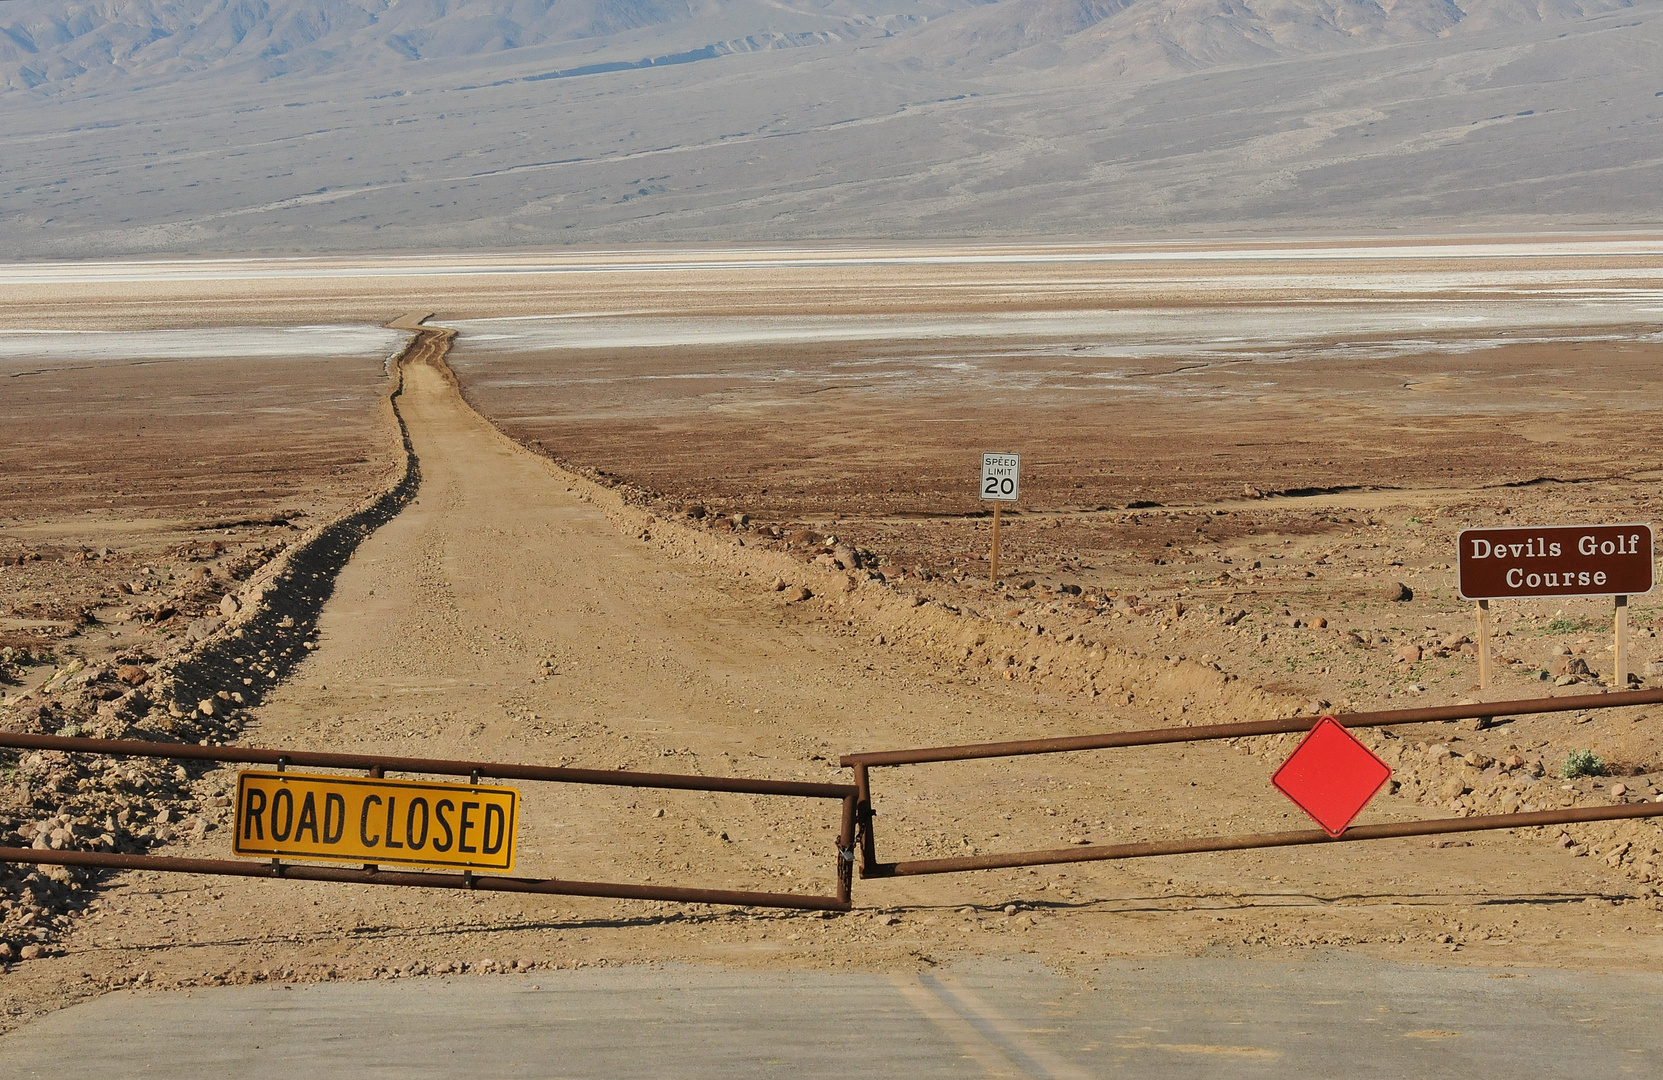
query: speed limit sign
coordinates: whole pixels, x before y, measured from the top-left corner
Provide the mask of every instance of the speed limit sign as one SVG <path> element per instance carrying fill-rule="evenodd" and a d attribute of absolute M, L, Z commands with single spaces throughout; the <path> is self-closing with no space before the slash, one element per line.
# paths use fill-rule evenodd
<path fill-rule="evenodd" d="M 1019 501 L 1019 455 L 999 453 L 983 453 L 980 499 L 996 501 Z"/>
<path fill-rule="evenodd" d="M 981 500 L 994 502 L 992 517 L 992 542 L 990 554 L 990 580 L 997 583 L 1000 545 L 1000 509 L 1002 502 L 1018 502 L 1020 488 L 1019 473 L 1019 455 L 1002 453 L 983 453 L 982 458 L 982 469 L 980 495 Z"/>

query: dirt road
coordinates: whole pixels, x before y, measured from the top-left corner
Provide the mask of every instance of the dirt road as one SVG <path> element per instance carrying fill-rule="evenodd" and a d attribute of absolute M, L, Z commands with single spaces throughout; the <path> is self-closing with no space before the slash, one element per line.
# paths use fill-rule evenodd
<path fill-rule="evenodd" d="M 418 498 L 359 547 L 322 612 L 320 647 L 260 707 L 246 743 L 787 778 L 839 779 L 836 754 L 853 749 L 1143 726 L 1178 703 L 1155 683 L 1136 705 L 1033 684 L 978 683 L 935 653 L 877 645 L 860 594 L 788 603 L 767 578 L 770 563 L 727 540 L 682 535 L 634 516 L 610 495 L 514 445 L 463 404 L 447 371 L 425 363 L 408 368 L 400 409 L 422 476 Z M 645 903 L 450 894 L 351 886 L 124 876 L 80 923 L 64 955 L 20 965 L 4 980 L 13 1022 L 111 987 L 403 975 L 656 961 L 920 969 L 969 955 L 1027 953 L 1081 979 L 1108 957 L 1165 954 L 1253 955 L 1338 946 L 1405 961 L 1646 968 L 1658 960 L 1657 901 L 1641 898 L 1630 881 L 1528 836 L 1487 836 L 1436 850 L 1419 841 L 982 874 L 952 879 L 856 884 L 861 913 L 831 918 Z M 1265 762 L 1222 747 L 1077 761 L 925 768 L 887 775 L 879 801 L 886 844 L 923 851 L 1054 845 L 1060 834 L 1103 837 L 1293 825 L 1291 808 L 1268 793 Z M 836 821 L 831 806 L 737 797 L 526 788 L 520 869 L 531 874 L 829 892 Z M 221 856 L 230 845 L 223 826 L 180 850 Z M 1394 798 L 1377 807 L 1382 816 L 1423 816 L 1425 811 Z"/>

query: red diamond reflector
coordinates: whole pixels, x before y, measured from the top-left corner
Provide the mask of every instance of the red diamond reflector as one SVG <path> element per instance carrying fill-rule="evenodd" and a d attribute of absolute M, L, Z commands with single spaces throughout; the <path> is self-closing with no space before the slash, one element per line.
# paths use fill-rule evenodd
<path fill-rule="evenodd" d="M 1311 817 L 1332 837 L 1340 836 L 1391 775 L 1391 769 L 1330 716 L 1324 716 L 1272 777 L 1273 784 Z"/>

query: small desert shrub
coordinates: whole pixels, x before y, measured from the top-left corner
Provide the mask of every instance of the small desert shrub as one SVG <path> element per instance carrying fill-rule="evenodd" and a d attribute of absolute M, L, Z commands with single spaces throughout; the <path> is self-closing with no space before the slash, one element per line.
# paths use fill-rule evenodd
<path fill-rule="evenodd" d="M 1569 752 L 1560 770 L 1562 778 L 1571 779 L 1582 776 L 1603 776 L 1606 762 L 1589 750 L 1576 750 Z"/>
<path fill-rule="evenodd" d="M 1602 621 L 1583 618 L 1574 619 L 1559 617 L 1549 622 L 1545 628 L 1544 633 L 1548 634 L 1561 635 L 1608 629 L 1610 624 Z"/>

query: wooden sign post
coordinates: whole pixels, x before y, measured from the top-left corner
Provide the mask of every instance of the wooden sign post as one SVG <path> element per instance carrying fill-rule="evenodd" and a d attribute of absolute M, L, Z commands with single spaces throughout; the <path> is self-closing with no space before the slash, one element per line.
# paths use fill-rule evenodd
<path fill-rule="evenodd" d="M 990 581 L 997 582 L 1000 545 L 1000 509 L 1003 502 L 1017 502 L 1019 497 L 1019 454 L 983 453 L 980 498 L 985 501 L 993 501 L 992 540 L 990 559 Z"/>
<path fill-rule="evenodd" d="M 1622 690 L 1627 686 L 1627 611 L 1629 595 L 1645 594 L 1653 588 L 1653 533 L 1647 524 L 1465 529 L 1457 537 L 1459 594 L 1476 601 L 1481 688 L 1489 683 L 1489 603 L 1490 599 L 1574 596 L 1612 596 L 1614 604 L 1615 667 L 1611 684 Z"/>
<path fill-rule="evenodd" d="M 1479 669 L 1479 683 L 1481 688 L 1487 688 L 1490 680 L 1489 611 L 1489 599 L 1478 599 L 1476 603 L 1477 607 L 1478 659 Z"/>
<path fill-rule="evenodd" d="M 1614 661 L 1616 686 L 1620 691 L 1627 688 L 1628 673 L 1627 656 L 1627 621 L 1628 595 L 1620 594 L 1614 597 Z"/>

